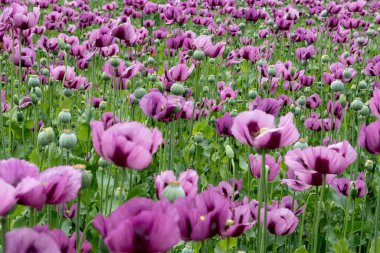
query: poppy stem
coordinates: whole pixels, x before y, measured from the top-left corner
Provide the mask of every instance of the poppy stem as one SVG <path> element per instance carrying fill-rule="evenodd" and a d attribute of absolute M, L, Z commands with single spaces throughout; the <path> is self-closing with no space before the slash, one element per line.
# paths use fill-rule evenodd
<path fill-rule="evenodd" d="M 350 194 L 350 190 L 349 188 L 347 199 L 345 210 L 344 226 L 343 233 L 343 237 L 342 237 L 343 239 L 346 238 L 347 229 L 349 213 L 350 201 L 351 199 Z"/>
<path fill-rule="evenodd" d="M 326 175 L 323 175 L 323 179 L 322 188 L 320 193 L 318 205 L 317 205 L 315 225 L 314 230 L 313 251 L 313 253 L 317 253 L 318 249 L 318 236 L 320 217 L 320 210 L 322 205 L 322 201 L 326 185 Z"/>
<path fill-rule="evenodd" d="M 81 246 L 79 242 L 80 242 L 80 211 L 81 197 L 81 193 L 79 190 L 77 198 L 77 203 L 76 220 L 76 244 L 78 245 L 77 250 L 78 253 L 81 253 L 80 245 Z"/>
<path fill-rule="evenodd" d="M 378 231 L 377 230 L 379 217 L 380 203 L 379 199 L 380 197 L 380 186 L 378 186 L 378 192 L 377 201 L 376 201 L 377 203 L 375 215 L 374 233 L 374 252 L 377 252 L 377 235 Z"/>

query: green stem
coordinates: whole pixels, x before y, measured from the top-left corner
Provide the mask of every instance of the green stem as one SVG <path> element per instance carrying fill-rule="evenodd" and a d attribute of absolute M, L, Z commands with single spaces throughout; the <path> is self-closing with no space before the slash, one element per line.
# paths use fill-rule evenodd
<path fill-rule="evenodd" d="M 78 192 L 77 201 L 76 219 L 76 241 L 78 245 L 77 249 L 77 253 L 81 253 L 81 245 L 79 243 L 80 241 L 80 219 L 81 197 L 81 193 L 80 191 Z"/>
<path fill-rule="evenodd" d="M 6 252 L 6 241 L 7 225 L 7 217 L 5 216 L 1 218 L 1 222 L 2 238 L 2 248 L 3 252 Z"/>
<path fill-rule="evenodd" d="M 323 175 L 323 180 L 321 192 L 319 199 L 319 201 L 317 207 L 317 211 L 314 229 L 314 233 L 313 248 L 313 253 L 317 253 L 318 249 L 318 236 L 320 217 L 320 211 L 322 204 L 322 200 L 324 193 L 326 185 L 326 175 Z"/>
<path fill-rule="evenodd" d="M 374 252 L 377 252 L 377 235 L 378 231 L 377 230 L 379 229 L 377 229 L 379 217 L 380 203 L 380 199 L 379 201 L 380 195 L 380 186 L 378 186 L 378 190 L 377 203 L 375 215 L 374 233 Z"/>

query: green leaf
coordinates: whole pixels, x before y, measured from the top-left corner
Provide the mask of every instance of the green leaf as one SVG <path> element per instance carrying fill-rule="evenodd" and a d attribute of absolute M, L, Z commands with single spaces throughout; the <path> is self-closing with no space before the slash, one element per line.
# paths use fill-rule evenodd
<path fill-rule="evenodd" d="M 39 148 L 35 148 L 35 150 L 34 148 L 29 156 L 29 161 L 34 164 L 38 166 L 40 165 L 41 159 L 41 155 L 38 149 Z"/>
<path fill-rule="evenodd" d="M 62 223 L 61 228 L 61 230 L 67 235 L 71 234 L 70 233 L 71 228 L 72 230 L 72 225 L 71 220 L 67 219 Z"/>
<path fill-rule="evenodd" d="M 334 243 L 333 248 L 335 253 L 353 253 L 352 251 L 348 249 L 348 243 L 346 239 L 342 239 Z"/>
<path fill-rule="evenodd" d="M 239 166 L 245 173 L 248 169 L 248 163 L 246 162 L 246 158 L 245 160 L 241 155 L 239 158 Z"/>

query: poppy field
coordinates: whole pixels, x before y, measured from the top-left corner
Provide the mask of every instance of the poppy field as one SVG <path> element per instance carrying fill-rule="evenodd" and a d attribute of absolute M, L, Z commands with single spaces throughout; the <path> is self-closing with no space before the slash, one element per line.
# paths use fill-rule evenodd
<path fill-rule="evenodd" d="M 380 60 L 380 1 L 376 0 L 149 0 L 13 0 L 0 0 L 0 87 L 1 93 L 0 128 L 0 252 L 7 253 L 275 253 L 380 253 Z"/>

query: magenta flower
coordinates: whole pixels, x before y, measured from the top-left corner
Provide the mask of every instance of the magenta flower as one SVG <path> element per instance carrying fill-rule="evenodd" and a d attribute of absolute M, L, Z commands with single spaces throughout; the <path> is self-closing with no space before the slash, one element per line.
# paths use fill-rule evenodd
<path fill-rule="evenodd" d="M 259 96 L 257 96 L 256 99 L 249 104 L 249 110 L 251 111 L 256 110 L 260 110 L 275 117 L 277 116 L 281 108 L 281 106 L 282 102 L 280 100 L 271 98 L 265 98 L 263 99 Z"/>
<path fill-rule="evenodd" d="M 191 169 L 187 169 L 187 170 L 181 173 L 179 177 L 178 181 L 183 189 L 186 195 L 186 196 L 193 197 L 197 194 L 198 190 L 198 180 L 199 178 L 197 172 Z M 168 171 L 164 171 L 159 174 L 160 175 L 155 175 L 154 178 L 156 189 L 156 194 L 158 199 L 162 200 L 163 198 L 162 194 L 163 194 L 164 189 L 168 186 L 170 182 L 174 182 L 177 181 L 177 179 L 173 171 L 169 170 Z"/>
<path fill-rule="evenodd" d="M 217 132 L 219 136 L 233 136 L 231 129 L 233 124 L 234 118 L 230 116 L 231 115 L 227 112 L 220 118 L 216 119 L 215 123 L 216 125 Z"/>
<path fill-rule="evenodd" d="M 265 155 L 265 164 L 268 169 L 269 167 L 268 180 L 269 181 L 273 181 L 280 172 L 280 164 L 282 159 L 280 156 L 276 162 L 275 158 L 270 155 L 266 154 L 268 155 Z M 250 169 L 251 175 L 258 179 L 261 175 L 262 157 L 262 156 L 249 154 L 250 165 Z"/>
<path fill-rule="evenodd" d="M 179 227 L 182 240 L 189 241 L 189 240 L 196 241 L 205 240 L 219 234 L 221 234 L 226 224 L 228 218 L 230 201 L 213 189 L 209 189 L 197 195 L 193 198 L 188 197 L 177 199 L 174 203 L 179 215 Z"/>
<path fill-rule="evenodd" d="M 65 80 L 66 81 L 70 81 L 74 80 L 75 76 L 75 74 L 74 67 L 66 66 L 56 66 L 58 67 L 52 68 L 50 69 L 50 73 L 52 78 L 57 81 L 61 81 Z"/>
<path fill-rule="evenodd" d="M 105 130 L 102 121 L 92 121 L 91 123 L 93 144 L 96 152 L 105 159 L 111 161 L 116 165 L 121 167 L 135 169 L 139 170 L 144 169 L 149 165 L 152 160 L 152 156 L 157 150 L 163 139 L 160 131 L 156 127 L 152 130 L 137 122 L 118 123 Z"/>
<path fill-rule="evenodd" d="M 115 124 L 119 123 L 119 119 L 116 115 L 114 118 L 113 112 L 104 112 L 101 118 L 102 124 L 103 122 L 104 129 L 107 129 Z"/>
<path fill-rule="evenodd" d="M 173 67 L 172 67 L 169 71 L 166 64 L 164 65 L 164 69 L 165 71 L 164 76 L 166 79 L 167 80 L 171 82 L 183 82 L 187 80 L 194 69 L 194 65 L 193 65 L 189 68 L 185 65 L 187 64 L 179 64 Z"/>
<path fill-rule="evenodd" d="M 305 61 L 309 59 L 314 57 L 315 53 L 315 50 L 313 45 L 310 45 L 310 46 L 298 48 L 296 50 L 296 55 L 297 59 L 301 61 Z"/>
<path fill-rule="evenodd" d="M 98 230 L 109 249 L 113 252 L 142 252 L 147 253 L 166 252 L 178 242 L 180 238 L 178 223 L 179 218 L 176 209 L 166 201 L 155 202 L 146 198 L 135 198 L 130 200 L 113 211 L 109 217 L 105 217 L 101 214 L 96 217 L 93 223 L 96 229 Z"/>
<path fill-rule="evenodd" d="M 241 112 L 235 119 L 231 131 L 235 138 L 242 143 L 257 148 L 275 149 L 281 147 L 290 145 L 296 142 L 299 137 L 299 133 L 294 124 L 293 123 L 293 114 L 289 113 L 285 116 L 281 117 L 278 127 L 276 129 L 273 116 L 260 110 L 256 110 L 252 111 Z"/>
<path fill-rule="evenodd" d="M 55 205 L 65 203 L 76 198 L 79 191 L 81 187 L 82 177 L 81 171 L 70 166 L 60 166 L 56 167 L 50 168 L 41 173 L 40 180 L 43 184 L 45 189 L 46 199 L 46 203 Z"/>
<path fill-rule="evenodd" d="M 276 209 L 269 210 L 267 214 L 267 228 L 270 233 L 277 235 L 285 235 L 290 234 L 294 232 L 298 225 L 298 219 L 294 213 L 290 210 L 287 208 L 274 208 Z M 262 225 L 265 217 L 261 216 L 262 220 L 261 221 Z"/>
<path fill-rule="evenodd" d="M 311 147 L 302 150 L 298 149 L 293 150 L 288 152 L 285 157 L 285 162 L 292 170 L 297 171 L 304 173 L 336 174 L 340 174 L 352 163 L 356 160 L 357 154 L 355 150 L 347 141 L 345 141 L 326 147 L 323 146 Z"/>
<path fill-rule="evenodd" d="M 378 118 L 380 118 L 380 90 L 376 88 L 373 93 L 373 95 L 371 99 L 370 100 L 369 104 L 372 114 Z"/>
<path fill-rule="evenodd" d="M 352 181 L 348 178 L 335 178 L 331 184 L 337 194 L 340 195 L 348 196 L 352 193 L 353 189 L 357 191 L 355 197 L 359 197 L 360 198 L 367 194 L 367 189 L 366 184 L 364 179 L 364 175 L 361 171 L 358 175 L 357 179 L 354 181 Z"/>
<path fill-rule="evenodd" d="M 231 207 L 228 220 L 227 221 L 227 225 L 225 229 L 222 233 L 222 237 L 237 237 L 241 235 L 251 228 L 256 223 L 251 220 L 250 205 L 246 202 L 248 202 L 248 199 L 244 199 L 243 203 L 239 203 L 235 206 Z"/>
<path fill-rule="evenodd" d="M 364 70 L 365 75 L 370 76 L 380 76 L 380 55 L 377 55 L 371 59 L 369 59 L 366 66 Z"/>
<path fill-rule="evenodd" d="M 124 41 L 126 44 L 126 45 L 130 46 L 136 43 L 138 38 L 137 34 L 136 33 L 136 28 L 133 26 L 128 22 L 117 26 L 112 29 L 111 31 L 111 35 L 119 39 Z"/>
<path fill-rule="evenodd" d="M 358 141 L 358 145 L 363 148 L 367 150 L 369 153 L 374 154 L 379 154 L 380 152 L 380 140 L 379 136 L 380 130 L 380 119 L 378 119 L 378 120 L 368 125 L 363 124 L 360 131 Z"/>
<path fill-rule="evenodd" d="M 7 111 L 10 106 L 10 105 L 11 104 L 6 101 L 5 92 L 4 90 L 1 90 L 1 108 L 0 108 L 2 112 L 3 113 Z"/>
<path fill-rule="evenodd" d="M 11 59 L 14 65 L 19 66 L 20 61 L 21 59 L 21 67 L 25 67 L 27 68 L 32 67 L 36 59 L 36 55 L 34 51 L 31 49 L 27 47 L 25 47 L 21 48 L 21 56 L 20 58 L 19 48 L 18 46 L 14 48 L 14 58 L 12 55 Z"/>
<path fill-rule="evenodd" d="M 38 8 L 33 8 L 33 12 L 28 14 L 27 9 L 23 12 L 18 12 L 13 15 L 14 27 L 22 30 L 26 30 L 34 27 L 37 25 L 40 14 L 40 9 Z"/>
<path fill-rule="evenodd" d="M 0 216 L 4 216 L 8 214 L 8 213 L 13 207 L 17 202 L 17 200 L 15 196 L 15 188 L 11 185 L 6 182 L 2 179 L 0 177 L 0 187 L 1 191 L 0 192 L 0 196 L 2 200 L 0 204 Z"/>

